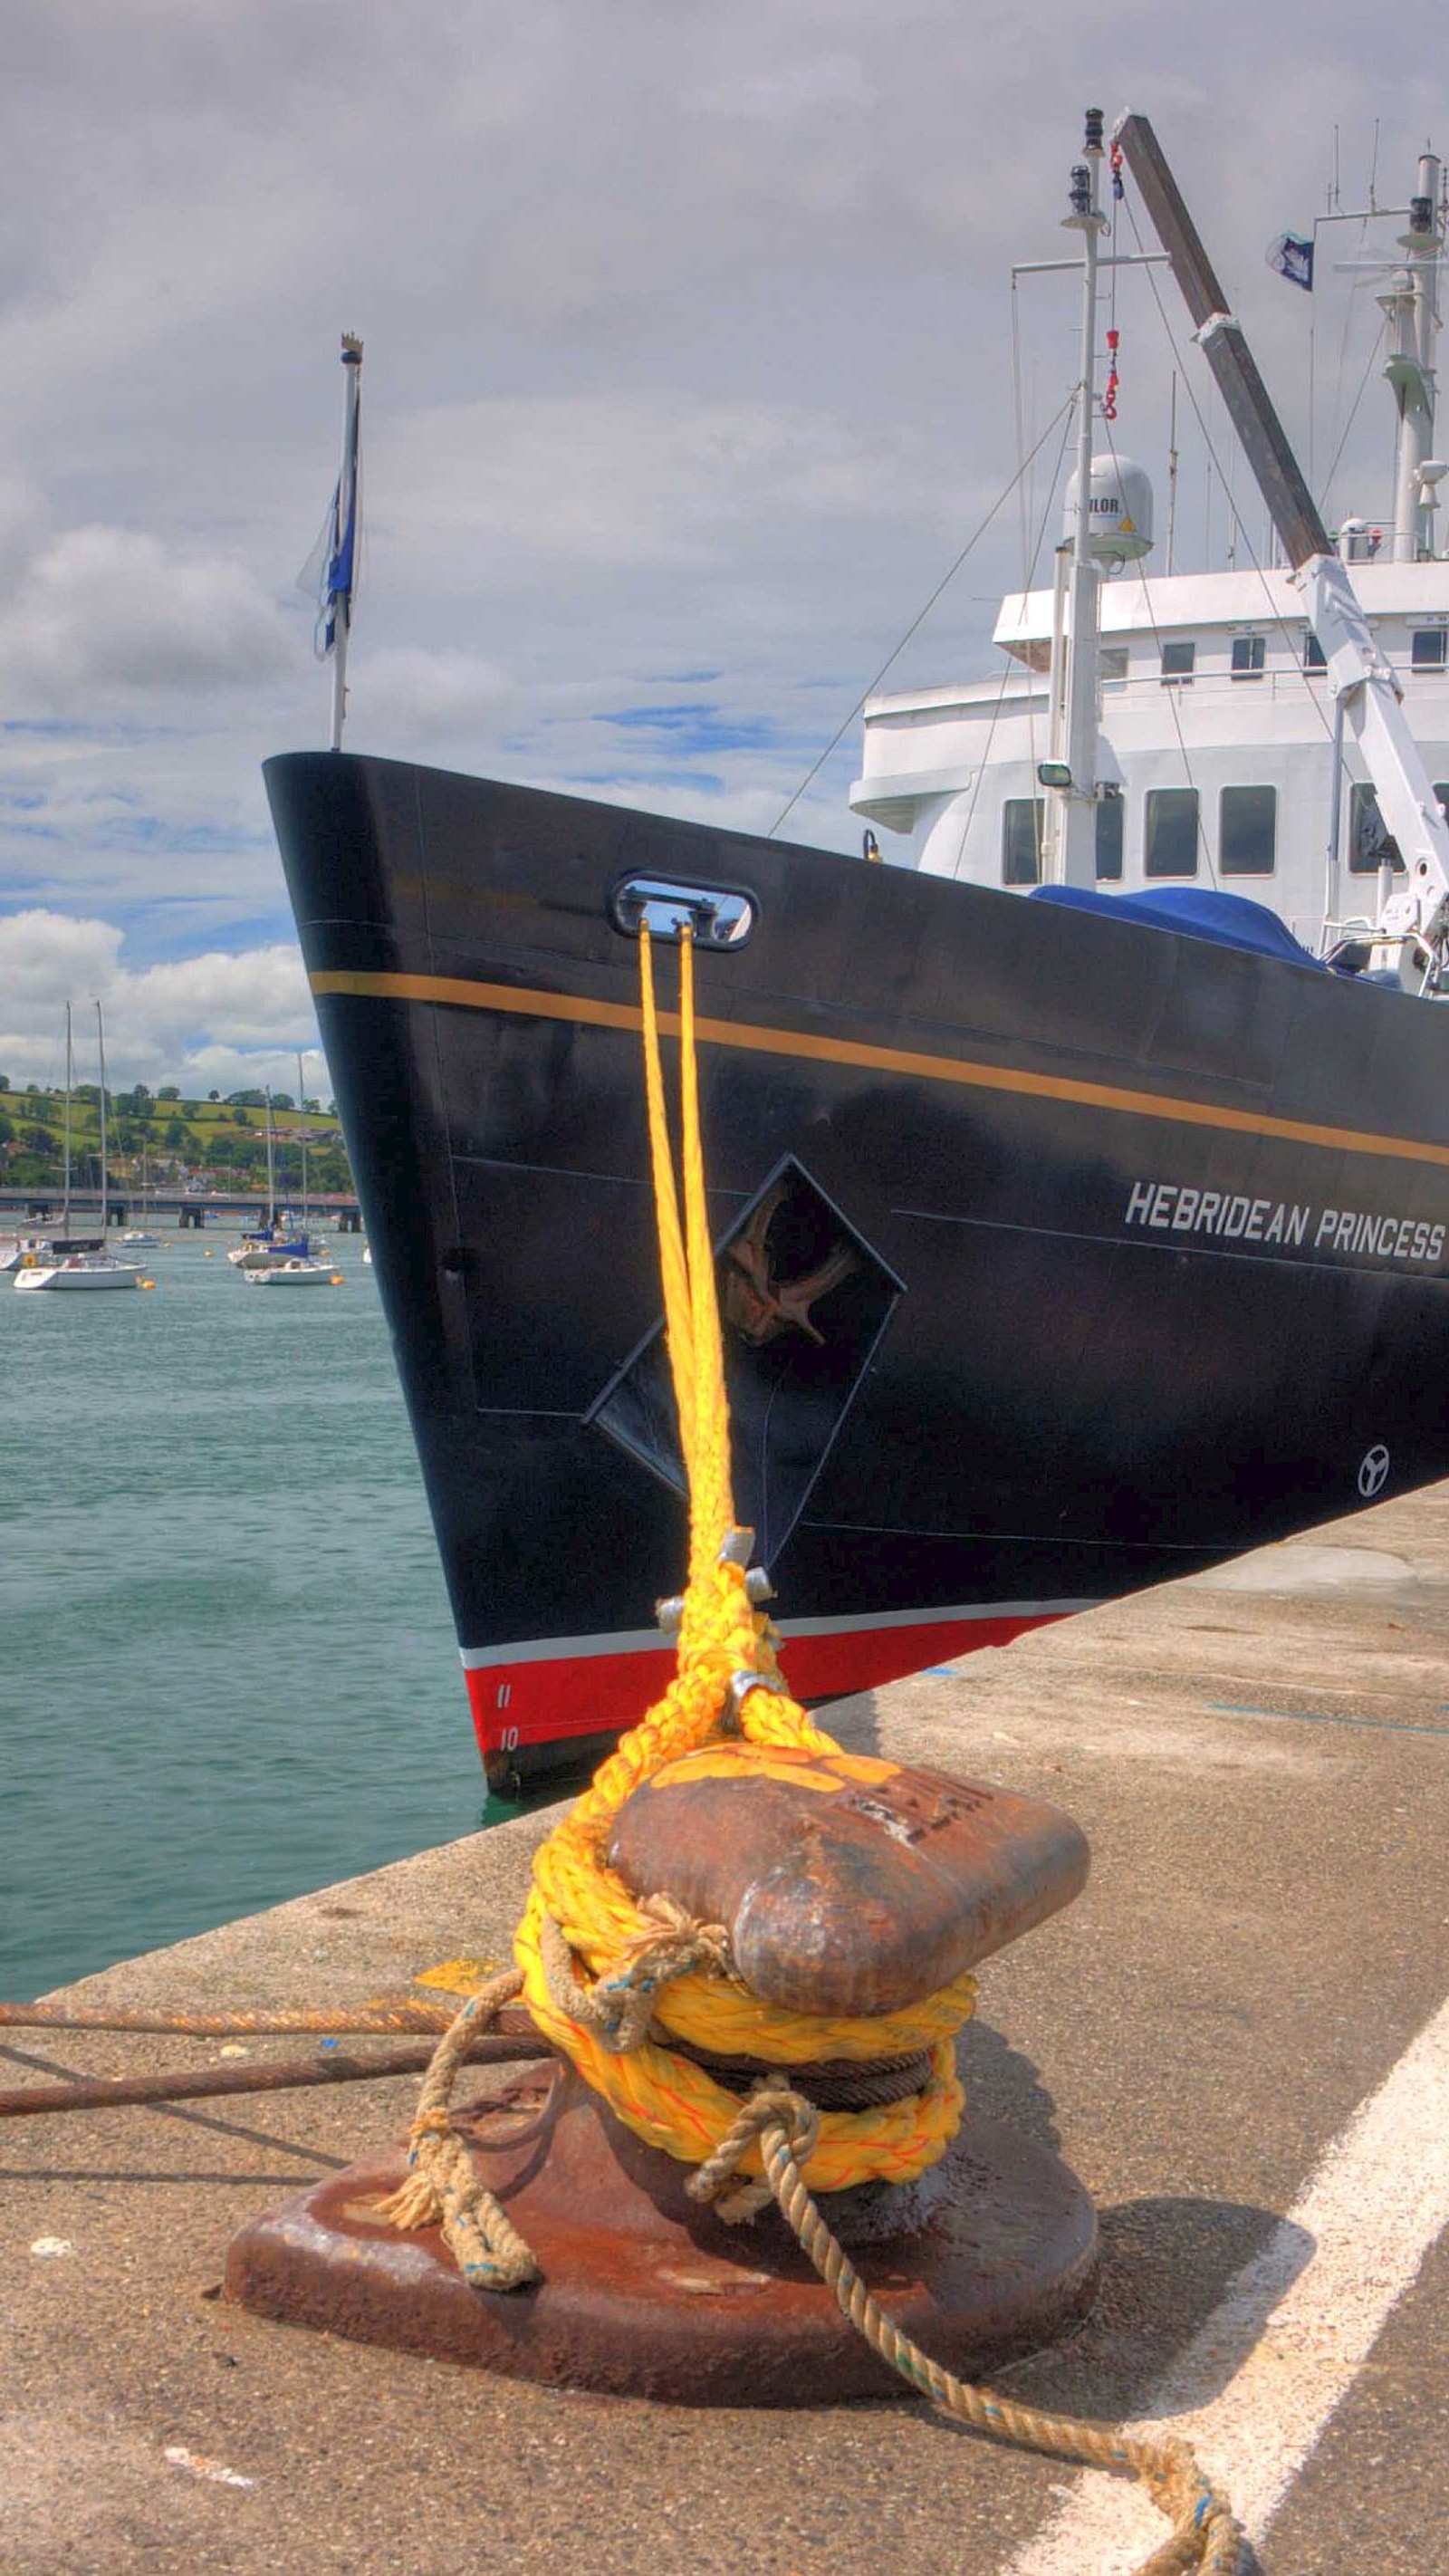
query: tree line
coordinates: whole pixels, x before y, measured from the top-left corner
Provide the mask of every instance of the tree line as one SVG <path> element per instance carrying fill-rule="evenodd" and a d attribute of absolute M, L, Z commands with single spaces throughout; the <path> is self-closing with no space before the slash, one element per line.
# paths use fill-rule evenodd
<path fill-rule="evenodd" d="M 225 1096 L 213 1090 L 205 1101 L 185 1099 L 178 1085 L 162 1085 L 154 1092 L 140 1082 L 123 1091 L 106 1090 L 109 1159 L 114 1177 L 136 1185 L 144 1162 L 154 1180 L 191 1178 L 219 1186 L 255 1186 L 266 1169 L 266 1092 L 256 1088 Z M 32 1083 L 19 1090 L 0 1072 L 0 1176 L 10 1187 L 59 1187 L 64 1159 L 64 1095 Z M 279 1092 L 272 1096 L 279 1188 L 300 1189 L 302 1137 L 306 1142 L 309 1187 L 321 1193 L 351 1191 L 352 1176 L 333 1103 Z M 99 1178 L 99 1086 L 89 1083 L 72 1087 L 70 1116 L 72 1174 L 82 1188 Z"/>

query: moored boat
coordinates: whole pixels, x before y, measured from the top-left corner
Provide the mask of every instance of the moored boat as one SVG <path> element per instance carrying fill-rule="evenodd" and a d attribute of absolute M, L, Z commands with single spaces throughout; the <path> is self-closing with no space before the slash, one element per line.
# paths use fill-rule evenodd
<path fill-rule="evenodd" d="M 66 1039 L 63 1232 L 59 1238 L 20 1251 L 12 1266 L 16 1291 L 90 1292 L 136 1288 L 144 1283 L 141 1264 L 116 1257 L 107 1249 L 108 1201 L 107 1109 L 102 1005 L 96 1004 L 100 1078 L 99 1091 L 100 1237 L 82 1242 L 70 1239 L 71 1155 L 70 1123 L 73 1082 L 72 1006 L 66 1005 Z"/>
<path fill-rule="evenodd" d="M 301 1286 L 317 1284 L 341 1285 L 340 1275 L 325 1265 L 307 1257 L 285 1253 L 256 1266 L 243 1268 L 242 1275 L 248 1286 Z"/>
<path fill-rule="evenodd" d="M 275 1138 L 271 1090 L 266 1091 L 267 1212 L 261 1224 L 244 1232 L 239 1243 L 226 1251 L 227 1262 L 249 1276 L 286 1262 L 308 1262 L 311 1248 L 306 1226 L 294 1220 L 290 1211 L 279 1209 L 277 1201 L 275 1161 Z"/>
<path fill-rule="evenodd" d="M 1435 1001 L 1449 917 L 1449 840 L 1339 558 L 1297 490 L 1289 559 L 1403 866 L 1334 964 L 1302 945 L 1268 904 L 1169 884 L 1116 896 L 1097 890 L 1099 823 L 1097 603 L 1084 524 L 1053 645 L 1063 684 L 1049 899 L 534 790 L 330 751 L 268 764 L 272 809 L 445 1567 L 481 1750 L 497 1787 L 583 1765 L 639 1713 L 673 1662 L 652 1613 L 662 1570 L 681 1561 L 684 1483 L 664 1361 L 639 1048 L 639 926 L 663 949 L 687 930 L 697 951 L 703 1108 L 735 1442 L 735 1503 L 780 1594 L 786 1671 L 800 1697 L 832 1699 L 1223 1558 L 1449 1472 L 1449 1423 L 1423 1393 L 1449 1355 L 1449 1019 Z M 1093 308 L 1100 118 L 1072 190 Z M 1079 491 L 1091 487 L 1091 358 L 1084 363 Z"/>
<path fill-rule="evenodd" d="M 57 1258 L 43 1256 L 16 1272 L 15 1289 L 25 1291 L 90 1291 L 135 1288 L 142 1282 L 141 1265 L 124 1261 L 109 1253 L 72 1250 Z"/>

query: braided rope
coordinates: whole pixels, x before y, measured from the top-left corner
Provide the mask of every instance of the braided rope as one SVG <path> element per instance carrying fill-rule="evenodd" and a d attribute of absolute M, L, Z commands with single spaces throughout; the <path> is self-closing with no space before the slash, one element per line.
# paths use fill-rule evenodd
<path fill-rule="evenodd" d="M 751 1598 L 735 1548 L 729 1429 L 713 1251 L 709 1236 L 698 1089 L 692 942 L 682 940 L 680 1018 L 682 1204 L 675 1178 L 665 1099 L 648 925 L 640 938 L 647 1108 L 670 1366 L 690 1491 L 689 1580 L 681 1603 L 676 1671 L 659 1700 L 617 1748 L 535 1857 L 531 1895 L 514 1944 L 531 2014 L 626 2126 L 683 2162 L 698 2163 L 730 2129 L 738 2098 L 667 2042 L 783 2066 L 930 2052 L 930 2080 L 900 2102 L 825 2114 L 809 2169 L 813 2186 L 830 2191 L 872 2178 L 905 2183 L 939 2159 L 957 2130 L 963 2107 L 951 2041 L 975 2008 L 976 1982 L 964 1974 L 921 2003 L 876 2020 L 806 2015 L 762 2002 L 733 1976 L 727 1950 L 670 1953 L 653 1921 L 605 1858 L 613 1821 L 632 1792 L 669 1762 L 720 1738 L 732 1725 L 736 1677 L 758 1672 L 761 1686 L 739 1692 L 738 1732 L 755 1746 L 820 1757 L 840 1750 L 788 1693 L 778 1672 L 776 1630 Z M 654 1961 L 651 1991 L 631 1967 L 643 1955 Z"/>
<path fill-rule="evenodd" d="M 517 1970 L 506 1970 L 493 1977 L 463 2004 L 441 2039 L 425 2075 L 410 2132 L 408 2176 L 396 2192 L 377 2204 L 377 2216 L 402 2231 L 438 2224 L 462 2274 L 474 2286 L 498 2291 L 521 2287 L 539 2278 L 539 2269 L 531 2250 L 493 2194 L 482 2184 L 464 2142 L 452 2127 L 449 2108 L 453 2086 L 471 2040 L 522 1988 Z"/>
<path fill-rule="evenodd" d="M 1205 2476 L 1188 2444 L 1178 2439 L 1151 2440 L 1074 2417 L 1023 2405 L 986 2387 L 974 2386 L 930 2358 L 885 2312 L 826 2223 L 802 2175 L 816 2114 L 809 2102 L 773 2075 L 756 2087 L 716 2152 L 687 2186 L 693 2198 L 713 2202 L 720 2217 L 729 2217 L 728 2187 L 752 2142 L 762 2151 L 764 2184 L 814 2268 L 849 2321 L 884 2363 L 954 2419 L 991 2439 L 1070 2462 L 1135 2475 L 1173 2527 L 1170 2536 L 1138 2571 L 1138 2576 L 1178 2576 L 1178 2571 L 1201 2570 L 1203 2576 L 1238 2576 L 1243 2533 L 1227 2502 Z"/>
<path fill-rule="evenodd" d="M 644 2045 L 657 1998 L 666 1984 L 707 1962 L 727 1973 L 729 1961 L 727 1936 L 722 1925 L 698 1925 L 672 1897 L 664 1895 L 647 1898 L 639 1911 L 655 1923 L 636 1937 L 616 1972 L 588 1986 L 579 1976 L 574 1952 L 554 1918 L 546 1912 L 541 1915 L 539 1951 L 550 1999 L 558 2015 L 585 2028 L 608 2055 L 627 2055 Z"/>
<path fill-rule="evenodd" d="M 668 1351 L 690 1488 L 689 1580 L 681 1606 L 677 1669 L 661 1699 L 626 1737 L 536 1856 L 530 1898 L 515 1938 L 516 1965 L 472 1996 L 438 2044 L 412 2124 L 409 2178 L 379 2211 L 402 2229 L 437 2222 L 467 2279 L 495 2290 L 538 2278 L 534 2256 L 477 2174 L 447 2115 L 453 2082 L 472 2031 L 521 1989 L 534 2019 L 637 2135 L 698 2168 L 685 2188 L 729 2223 L 753 2218 L 772 2198 L 844 2315 L 886 2365 L 956 2420 L 994 2440 L 1137 2477 L 1174 2528 L 1137 2576 L 1238 2576 L 1241 2529 L 1183 2441 L 1155 2441 L 1023 2405 L 958 2379 L 896 2326 L 861 2279 L 811 2195 L 874 2177 L 904 2182 L 939 2158 L 964 2109 L 951 2038 L 973 2008 L 975 1983 L 964 1976 L 910 2011 L 857 2022 L 785 2013 L 752 1997 L 734 1975 L 723 1927 L 698 1924 L 670 1898 L 636 1901 L 605 1859 L 612 1820 L 633 1790 L 671 1759 L 733 1730 L 755 1745 L 828 1755 L 840 1750 L 785 1691 L 776 1662 L 777 1633 L 751 1600 L 736 1556 L 721 1339 L 705 1196 L 695 1053 L 692 943 L 682 939 L 681 1014 L 684 1212 L 682 1224 L 667 1127 L 648 925 L 640 933 L 647 1095 Z M 656 2030 L 716 2053 L 798 2065 L 931 2049 L 929 2081 L 908 2099 L 852 2114 L 820 2110 L 773 2071 L 743 2104 L 690 2059 L 657 2044 Z"/>

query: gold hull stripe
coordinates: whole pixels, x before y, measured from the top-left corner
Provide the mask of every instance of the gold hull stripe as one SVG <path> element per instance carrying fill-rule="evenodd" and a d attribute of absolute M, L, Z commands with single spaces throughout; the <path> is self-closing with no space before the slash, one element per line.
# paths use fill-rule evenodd
<path fill-rule="evenodd" d="M 758 1053 L 861 1068 L 888 1074 L 1069 1103 L 1170 1122 L 1280 1139 L 1327 1149 L 1449 1167 L 1449 1146 L 1332 1127 L 1120 1087 L 752 1024 L 699 1017 L 696 1032 L 703 1043 Z M 325 971 L 310 976 L 312 993 L 445 1005 L 601 1027 L 636 1034 L 642 1026 L 639 1008 L 506 985 L 438 976 L 381 972 Z M 660 1011 L 660 1027 L 677 1035 L 678 1015 Z"/>

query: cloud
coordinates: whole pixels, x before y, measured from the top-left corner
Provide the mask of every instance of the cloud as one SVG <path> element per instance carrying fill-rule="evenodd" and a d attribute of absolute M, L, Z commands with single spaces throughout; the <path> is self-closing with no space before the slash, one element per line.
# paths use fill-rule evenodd
<path fill-rule="evenodd" d="M 498 399 L 407 414 L 387 429 L 372 478 L 390 492 L 384 532 L 372 541 L 390 586 L 397 586 L 396 557 L 425 573 L 434 596 L 475 586 L 480 561 L 505 584 L 556 577 L 561 562 L 590 584 L 601 570 L 673 574 L 720 568 L 783 546 L 788 554 L 821 525 L 840 535 L 862 522 L 952 525 L 957 476 L 921 488 L 922 447 L 907 424 L 841 418 L 762 400 L 636 392 L 622 387 L 609 392 Z"/>
<path fill-rule="evenodd" d="M 187 1092 L 269 1083 L 295 1089 L 295 1051 L 317 1049 L 316 1023 L 299 950 L 284 941 L 234 953 L 215 951 L 135 970 L 122 959 L 123 930 L 104 919 L 70 917 L 40 908 L 0 916 L 0 1066 L 17 1088 L 30 1080 L 53 1084 L 62 1077 L 64 1005 L 72 1003 L 77 1064 L 93 1065 L 96 1040 L 93 1002 L 103 1005 L 109 1079 L 118 1085 L 175 1081 Z M 320 1079 L 314 1055 L 308 1082 Z"/>
<path fill-rule="evenodd" d="M 1350 0 L 1320 0 L 1307 53 L 1294 18 L 1229 0 L 1210 14 L 1120 0 L 1107 28 L 1054 0 L 1023 16 L 1003 0 L 899 0 L 888 39 L 867 0 L 731 0 L 707 13 L 649 0 L 360 11 L 348 0 L 17 0 L 8 15 L 0 305 L 0 902 L 120 925 L 131 970 L 201 947 L 261 952 L 288 919 L 259 773 L 268 752 L 326 741 L 329 678 L 310 662 L 310 613 L 292 586 L 336 472 L 340 327 L 364 333 L 364 586 L 351 660 L 349 742 L 746 825 L 771 823 L 1017 464 L 1017 400 L 1030 442 L 1076 376 L 1074 287 L 1060 278 L 1008 283 L 1013 260 L 1051 260 L 1087 99 L 1115 113 L 1126 78 L 1152 112 L 1292 429 L 1307 450 L 1307 328 L 1316 325 L 1314 452 L 1322 466 L 1344 430 L 1363 360 L 1337 361 L 1353 300 L 1377 323 L 1371 288 L 1328 271 L 1310 312 L 1263 269 L 1262 242 L 1319 205 L 1345 96 L 1343 191 L 1359 202 L 1377 125 L 1379 193 L 1398 202 L 1439 107 L 1433 63 L 1406 68 Z M 989 669 L 995 599 L 1020 573 L 1014 500 L 891 673 L 892 685 L 954 680 Z M 1170 372 L 1149 279 L 1121 274 L 1122 444 L 1161 474 Z M 1350 435 L 1332 505 L 1385 488 L 1393 419 L 1375 382 Z M 858 726 L 790 819 L 800 836 L 847 848 Z M 1179 402 L 1178 563 L 1189 564 L 1208 515 L 1202 437 Z M 599 720 L 698 697 L 693 729 Z M 1183 358 L 1210 422 L 1216 401 L 1192 351 Z M 660 675 L 703 668 L 720 676 L 685 690 Z"/>
<path fill-rule="evenodd" d="M 462 650 L 433 650 L 420 646 L 394 646 L 369 656 L 364 667 L 367 720 L 375 741 L 415 749 L 461 736 L 477 741 L 496 735 L 521 708 L 518 684 L 501 665 Z"/>
<path fill-rule="evenodd" d="M 248 567 L 233 556 L 181 553 L 144 531 L 94 524 L 72 528 L 42 542 L 13 574 L 0 610 L 0 688 L 11 714 L 96 711 L 121 705 L 155 707 L 163 696 L 171 707 L 219 688 L 234 690 L 268 682 L 301 658 L 276 606 Z"/>

